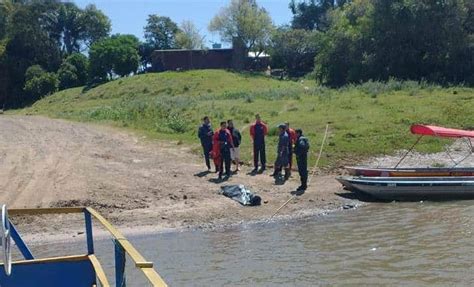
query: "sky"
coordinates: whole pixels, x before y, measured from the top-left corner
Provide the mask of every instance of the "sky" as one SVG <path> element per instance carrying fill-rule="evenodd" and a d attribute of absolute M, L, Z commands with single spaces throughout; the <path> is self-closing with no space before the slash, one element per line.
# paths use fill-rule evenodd
<path fill-rule="evenodd" d="M 147 17 L 151 14 L 157 14 L 161 16 L 168 16 L 175 22 L 179 24 L 185 20 L 191 20 L 200 29 L 200 33 L 206 36 L 206 45 L 209 46 L 215 42 L 220 43 L 220 37 L 216 34 L 211 34 L 207 29 L 208 24 L 214 15 L 218 13 L 220 9 L 228 4 L 231 0 L 73 0 L 77 5 L 82 8 L 89 4 L 94 4 L 110 18 L 112 23 L 112 33 L 132 34 L 143 40 L 143 28 L 146 24 Z M 273 20 L 275 25 L 281 25 L 289 23 L 291 17 L 291 13 L 288 7 L 290 0 L 260 0 L 256 2 L 268 11 Z"/>

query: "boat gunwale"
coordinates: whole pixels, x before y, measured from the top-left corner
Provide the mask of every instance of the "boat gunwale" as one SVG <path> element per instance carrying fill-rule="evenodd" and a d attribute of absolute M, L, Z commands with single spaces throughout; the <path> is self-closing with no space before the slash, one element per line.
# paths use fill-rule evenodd
<path fill-rule="evenodd" d="M 375 171 L 398 172 L 408 172 L 433 171 L 440 172 L 444 171 L 449 172 L 455 171 L 456 172 L 460 171 L 463 172 L 474 172 L 474 167 L 410 167 L 404 168 L 382 167 L 375 167 L 355 166 L 344 166 L 344 169 L 351 171 Z"/>
<path fill-rule="evenodd" d="M 396 183 L 397 185 L 406 183 L 423 185 L 442 185 L 446 184 L 451 185 L 455 184 L 460 185 L 467 185 L 474 185 L 474 176 L 466 177 L 381 177 L 359 176 L 343 176 L 335 178 L 354 183 L 358 183 L 362 184 L 369 183 L 379 184 L 383 183 L 390 184 Z"/>

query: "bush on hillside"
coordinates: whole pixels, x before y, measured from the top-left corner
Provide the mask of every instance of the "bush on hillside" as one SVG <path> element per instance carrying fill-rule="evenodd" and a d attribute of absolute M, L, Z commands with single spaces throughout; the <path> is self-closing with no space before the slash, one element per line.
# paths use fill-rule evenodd
<path fill-rule="evenodd" d="M 86 56 L 80 53 L 74 53 L 67 57 L 58 70 L 59 88 L 60 90 L 74 87 L 83 86 L 86 84 L 88 76 L 88 60 Z"/>
<path fill-rule="evenodd" d="M 40 66 L 36 65 L 30 67 L 26 72 L 26 80 L 24 90 L 29 96 L 33 100 L 37 100 L 43 97 L 51 94 L 57 91 L 59 82 L 57 76 L 53 73 L 45 72 Z"/>
<path fill-rule="evenodd" d="M 59 82 L 59 89 L 61 90 L 78 86 L 79 81 L 78 78 L 78 72 L 76 68 L 72 65 L 68 63 L 64 62 L 63 62 L 57 74 Z"/>
<path fill-rule="evenodd" d="M 177 133 L 184 133 L 188 131 L 190 126 L 190 123 L 182 116 L 178 114 L 174 113 L 172 113 L 167 117 L 166 121 L 166 125 L 172 130 Z"/>

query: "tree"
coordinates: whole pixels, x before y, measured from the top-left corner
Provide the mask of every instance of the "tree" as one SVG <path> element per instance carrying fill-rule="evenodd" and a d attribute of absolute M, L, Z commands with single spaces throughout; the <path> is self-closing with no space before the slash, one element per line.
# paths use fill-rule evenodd
<path fill-rule="evenodd" d="M 5 53 L 6 49 L 7 39 L 5 39 L 7 33 L 8 21 L 9 16 L 12 8 L 12 4 L 8 2 L 2 2 L 0 5 L 0 106 L 3 107 L 5 103 L 8 92 L 7 93 L 9 80 L 8 78 L 7 71 L 8 67 L 6 66 L 5 59 Z"/>
<path fill-rule="evenodd" d="M 174 49 L 178 48 L 176 41 L 176 36 L 180 31 L 177 24 L 168 17 L 161 16 L 157 15 L 149 15 L 147 20 L 147 24 L 144 28 L 145 43 L 142 43 L 139 48 L 139 52 L 141 60 L 141 63 L 145 70 L 150 66 L 151 62 L 151 56 L 154 50 L 159 50 Z"/>
<path fill-rule="evenodd" d="M 30 66 L 26 71 L 25 76 L 25 80 L 27 81 L 40 77 L 46 73 L 44 69 L 39 65 L 32 65 L 34 66 Z"/>
<path fill-rule="evenodd" d="M 453 82 L 459 82 L 472 72 L 472 66 L 474 59 L 474 39 L 469 40 L 469 32 L 464 24 L 469 19 L 467 3 L 472 1 L 453 0 L 443 1 L 405 1 L 397 0 L 390 2 L 378 0 L 373 3 L 374 7 L 373 16 L 373 47 L 374 62 L 378 64 L 376 72 L 380 73 L 384 79 L 391 76 L 399 78 L 422 79 L 444 83 Z M 392 28 L 393 23 L 397 23 L 397 29 Z"/>
<path fill-rule="evenodd" d="M 93 5 L 89 5 L 83 10 L 77 7 L 74 3 L 67 2 L 59 4 L 42 15 L 42 21 L 44 24 L 45 30 L 49 32 L 50 36 L 56 40 L 58 44 L 65 53 L 70 54 L 76 52 L 80 52 L 84 47 L 87 48 L 94 42 L 109 35 L 110 29 L 110 20 L 100 11 Z"/>
<path fill-rule="evenodd" d="M 26 93 L 25 73 L 29 66 L 39 65 L 47 72 L 56 73 L 65 56 L 82 50 L 95 41 L 109 34 L 110 28 L 110 22 L 104 14 L 91 5 L 82 10 L 70 2 L 64 2 L 57 0 L 47 0 L 37 1 L 25 0 L 17 1 L 1 1 L 0 6 L 0 55 L 0 65 L 2 69 L 0 76 L 0 81 L 2 85 L 1 94 L 10 96 L 7 103 L 11 106 L 20 106 L 30 101 L 32 95 Z M 64 67 L 61 71 L 63 76 L 71 69 Z M 84 73 L 84 70 L 76 69 L 78 73 Z M 82 83 L 82 79 L 77 79 Z"/>
<path fill-rule="evenodd" d="M 371 23 L 371 15 L 372 7 L 371 0 L 357 0 L 346 7 L 337 9 L 331 12 L 330 17 L 330 27 L 326 32 L 322 34 L 320 48 L 315 59 L 315 74 L 319 82 L 336 87 L 352 82 L 359 82 L 371 79 L 369 70 L 372 58 L 371 51 L 364 52 L 365 48 L 370 47 L 370 36 L 366 37 L 370 32 L 372 28 Z"/>
<path fill-rule="evenodd" d="M 320 81 L 329 85 L 336 86 L 370 80 L 387 80 L 392 77 L 401 79 L 424 80 L 445 84 L 452 83 L 474 83 L 472 68 L 474 64 L 474 40 L 469 22 L 470 14 L 469 1 L 458 0 L 436 1 L 398 0 L 389 1 L 383 0 L 355 0 L 350 3 L 330 13 L 330 26 L 322 38 L 322 46 L 315 59 L 315 73 Z"/>
<path fill-rule="evenodd" d="M 176 35 L 179 31 L 178 25 L 168 17 L 161 16 L 155 15 L 149 15 L 147 21 L 147 25 L 144 27 L 146 43 L 152 47 L 157 50 L 172 49 L 177 48 L 176 41 Z"/>
<path fill-rule="evenodd" d="M 49 73 L 45 71 L 38 65 L 35 65 L 28 68 L 25 75 L 26 79 L 24 90 L 28 96 L 28 102 L 33 102 L 43 97 L 51 94 L 57 91 L 58 85 L 58 79 L 54 73 Z"/>
<path fill-rule="evenodd" d="M 176 38 L 176 42 L 178 47 L 182 49 L 204 49 L 205 46 L 204 42 L 205 36 L 200 35 L 199 31 L 194 24 L 190 21 L 183 21 L 181 25 L 180 24 L 181 31 L 177 33 Z"/>
<path fill-rule="evenodd" d="M 145 42 L 141 42 L 139 46 L 139 51 L 141 70 L 146 71 L 151 68 L 152 64 L 152 54 L 155 49 L 149 44 Z"/>
<path fill-rule="evenodd" d="M 58 71 L 59 89 L 64 89 L 81 86 L 85 85 L 87 81 L 88 77 L 88 61 L 87 57 L 80 53 L 75 53 L 66 58 L 65 60 L 61 65 Z"/>
<path fill-rule="evenodd" d="M 59 81 L 59 87 L 58 85 L 59 90 L 62 90 L 74 87 L 80 86 L 77 75 L 78 71 L 77 68 L 70 64 L 65 62 L 63 62 L 60 67 L 57 73 L 57 77 Z"/>
<path fill-rule="evenodd" d="M 6 4 L 7 3 L 0 3 L 0 40 L 4 38 L 6 34 L 7 30 L 7 26 L 8 10 Z"/>
<path fill-rule="evenodd" d="M 40 65 L 47 71 L 53 72 L 57 70 L 62 60 L 60 50 L 55 41 L 43 28 L 41 20 L 43 15 L 50 10 L 53 4 L 46 2 L 34 2 L 28 5 L 17 5 L 10 15 L 9 22 L 14 24 L 8 26 L 8 40 L 5 47 L 5 58 L 4 62 L 7 68 L 8 84 L 8 95 L 13 98 L 8 99 L 9 105 L 20 105 L 29 102 L 31 97 L 24 93 L 25 79 L 25 73 L 28 68 L 33 65 Z"/>
<path fill-rule="evenodd" d="M 92 44 L 109 35 L 111 30 L 111 22 L 109 18 L 101 11 L 97 9 L 95 5 L 90 4 L 85 7 L 82 15 L 81 20 L 84 29 L 81 36 L 87 48 L 90 48 Z"/>
<path fill-rule="evenodd" d="M 233 43 L 234 37 L 244 43 L 248 51 L 253 51 L 259 54 L 268 46 L 273 26 L 271 18 L 265 9 L 258 6 L 255 0 L 231 0 L 229 6 L 223 8 L 211 21 L 209 25 L 209 30 L 212 32 L 218 32 L 224 42 Z"/>
<path fill-rule="evenodd" d="M 140 58 L 138 53 L 139 41 L 134 35 L 115 35 L 114 36 L 100 40 L 92 45 L 89 53 L 90 65 L 90 77 L 93 82 L 105 81 L 113 78 L 115 74 L 122 77 L 136 72 L 138 68 Z"/>
<path fill-rule="evenodd" d="M 269 53 L 273 68 L 283 68 L 292 76 L 301 76 L 312 71 L 314 67 L 314 59 L 318 49 L 320 33 L 315 31 L 308 31 L 300 29 L 292 29 L 288 27 L 281 27 L 273 32 Z"/>
<path fill-rule="evenodd" d="M 49 32 L 51 38 L 56 40 L 62 51 L 69 53 L 80 51 L 80 35 L 82 30 L 82 26 L 80 22 L 80 18 L 81 10 L 73 3 L 68 2 L 61 5 L 57 5 L 54 9 L 51 9 L 42 15 L 42 20 L 45 30 Z"/>
<path fill-rule="evenodd" d="M 289 5 L 289 7 L 293 15 L 293 18 L 291 22 L 293 28 L 297 29 L 314 30 L 324 31 L 328 28 L 329 24 L 327 13 L 331 10 L 338 7 L 342 7 L 349 0 L 306 0 L 300 1 L 292 0 Z"/>
<path fill-rule="evenodd" d="M 72 54 L 66 58 L 64 62 L 69 64 L 76 68 L 77 70 L 78 85 L 84 85 L 86 82 L 88 78 L 88 67 L 89 63 L 88 59 L 84 54 L 80 53 L 74 53 Z"/>

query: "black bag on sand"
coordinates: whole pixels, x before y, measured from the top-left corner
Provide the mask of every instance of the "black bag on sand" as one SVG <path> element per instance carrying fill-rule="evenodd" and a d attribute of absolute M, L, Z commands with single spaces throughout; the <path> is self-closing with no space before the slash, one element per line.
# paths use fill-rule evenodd
<path fill-rule="evenodd" d="M 232 199 L 236 201 L 245 206 L 256 206 L 261 205 L 261 197 L 257 195 L 255 195 L 250 191 L 245 188 L 245 186 L 241 185 L 226 185 L 228 186 L 223 186 L 221 187 L 221 191 L 223 195 Z"/>

